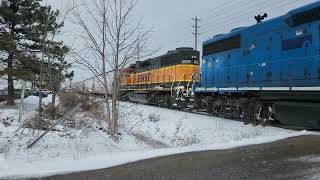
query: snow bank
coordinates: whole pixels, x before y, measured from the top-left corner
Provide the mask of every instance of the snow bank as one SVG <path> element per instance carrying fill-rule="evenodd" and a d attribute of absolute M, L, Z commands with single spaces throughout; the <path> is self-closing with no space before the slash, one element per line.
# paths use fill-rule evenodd
<path fill-rule="evenodd" d="M 87 122 L 87 127 L 80 129 L 74 128 L 70 128 L 62 126 L 55 128 L 60 131 L 49 132 L 47 136 L 38 143 L 31 149 L 25 149 L 31 140 L 39 136 L 43 131 L 38 131 L 26 130 L 20 133 L 15 132 L 19 124 L 16 122 L 17 116 L 17 110 L 11 109 L 0 109 L 1 117 L 12 117 L 14 121 L 10 127 L 5 127 L 0 122 L 0 178 L 16 178 L 37 177 L 81 171 L 106 168 L 140 160 L 180 153 L 199 151 L 225 149 L 254 144 L 266 143 L 283 139 L 290 137 L 310 134 L 312 133 L 304 131 L 300 132 L 270 127 L 254 127 L 250 125 L 245 126 L 240 122 L 164 109 L 128 103 L 122 103 L 120 111 L 121 113 L 120 130 L 121 134 L 119 141 L 115 142 L 103 132 L 98 124 L 83 113 L 79 113 L 75 117 L 76 120 Z M 151 142 L 160 142 L 171 148 L 156 149 Z M 25 101 L 30 104 L 36 104 L 37 98 L 30 97 Z M 150 142 L 144 142 L 136 136 L 149 138 Z M 35 111 L 25 112 L 27 115 Z"/>
<path fill-rule="evenodd" d="M 259 126 L 255 127 L 251 125 L 244 125 L 242 122 L 238 121 L 227 120 L 219 118 L 202 115 L 194 114 L 159 108 L 141 105 L 137 106 L 129 103 L 123 103 L 123 113 L 129 115 L 121 120 L 121 125 L 128 133 L 141 134 L 159 141 L 163 142 L 172 147 L 181 147 L 193 145 L 199 146 L 227 144 L 229 143 L 242 142 L 245 144 L 249 140 L 257 140 L 258 144 L 263 139 L 287 137 L 293 136 L 297 133 L 296 131 L 270 127 L 265 127 Z M 159 120 L 156 122 L 153 121 L 154 118 Z"/>

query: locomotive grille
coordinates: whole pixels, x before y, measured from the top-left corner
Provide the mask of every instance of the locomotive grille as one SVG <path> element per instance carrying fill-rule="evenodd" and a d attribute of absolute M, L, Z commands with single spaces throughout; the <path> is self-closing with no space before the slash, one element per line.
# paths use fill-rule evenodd
<path fill-rule="evenodd" d="M 320 20 L 320 7 L 317 7 L 300 13 L 298 13 L 292 16 L 293 27 L 294 26 L 299 26 L 299 25 L 315 21 Z"/>

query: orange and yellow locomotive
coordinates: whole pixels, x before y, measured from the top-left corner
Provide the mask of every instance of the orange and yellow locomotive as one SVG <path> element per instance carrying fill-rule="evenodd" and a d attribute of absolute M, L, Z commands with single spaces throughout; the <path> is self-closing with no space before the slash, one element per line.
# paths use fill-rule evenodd
<path fill-rule="evenodd" d="M 174 104 L 176 99 L 187 99 L 188 93 L 195 84 L 199 82 L 200 78 L 199 74 L 200 72 L 200 62 L 199 57 L 200 53 L 190 48 L 177 48 L 176 50 L 170 51 L 166 54 L 161 56 L 145 60 L 146 61 L 139 61 L 125 69 L 122 76 L 121 85 L 121 89 L 122 93 L 126 94 L 130 100 L 145 103 L 159 104 L 164 103 L 167 105 Z"/>

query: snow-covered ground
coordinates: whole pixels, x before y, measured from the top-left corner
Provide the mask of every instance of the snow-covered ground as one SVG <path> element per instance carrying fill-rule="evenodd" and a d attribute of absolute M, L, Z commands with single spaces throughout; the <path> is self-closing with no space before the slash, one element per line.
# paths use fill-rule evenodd
<path fill-rule="evenodd" d="M 121 122 L 122 128 L 134 134 L 142 134 L 158 141 L 163 142 L 171 147 L 198 146 L 218 145 L 217 146 L 229 144 L 231 145 L 235 143 L 244 143 L 254 140 L 258 142 L 265 139 L 279 138 L 297 133 L 298 132 L 278 128 L 268 127 L 265 128 L 260 126 L 255 127 L 251 125 L 245 125 L 241 122 L 228 120 L 202 115 L 188 113 L 140 105 L 134 106 L 131 104 L 127 104 L 125 109 L 127 110 L 124 114 L 131 114 L 130 116 Z M 157 122 L 153 122 L 155 118 Z"/>
<path fill-rule="evenodd" d="M 74 117 L 79 124 L 74 127 L 58 126 L 54 131 L 49 133 L 38 143 L 32 149 L 26 149 L 27 145 L 34 139 L 40 135 L 44 131 L 35 131 L 28 129 L 18 129 L 22 125 L 17 121 L 19 112 L 15 109 L 8 109 L 4 106 L 0 104 L 0 119 L 6 119 L 11 125 L 6 127 L 0 121 L 0 179 L 42 176 L 67 173 L 71 172 L 104 168 L 110 167 L 139 160 L 179 153 L 208 150 L 225 149 L 254 144 L 265 143 L 283 139 L 294 136 L 304 135 L 311 133 L 304 131 L 300 132 L 270 127 L 254 127 L 250 125 L 244 125 L 240 122 L 200 115 L 187 113 L 147 106 L 128 103 L 122 103 L 120 111 L 121 113 L 120 130 L 121 136 L 116 143 L 102 131 L 98 123 L 84 113 L 80 112 Z M 23 121 L 27 121 L 36 113 L 35 110 L 38 98 L 32 96 L 26 99 L 26 106 Z M 47 97 L 43 102 L 48 103 L 51 98 Z"/>

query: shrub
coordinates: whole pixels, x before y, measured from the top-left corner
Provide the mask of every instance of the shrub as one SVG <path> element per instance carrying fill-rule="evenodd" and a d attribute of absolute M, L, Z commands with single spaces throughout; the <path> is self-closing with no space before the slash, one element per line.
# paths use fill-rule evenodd
<path fill-rule="evenodd" d="M 73 91 L 62 91 L 59 96 L 60 96 L 60 104 L 66 111 L 70 110 L 76 106 L 80 103 L 82 103 L 81 109 L 83 110 L 81 111 L 87 112 L 93 117 L 96 119 L 102 119 L 105 117 L 104 114 L 104 104 L 101 100 L 101 99 L 95 97 L 91 97 L 90 95 L 85 93 L 81 94 L 79 94 Z"/>
<path fill-rule="evenodd" d="M 72 91 L 61 91 L 59 94 L 60 105 L 66 110 L 70 110 L 76 106 L 80 103 L 80 98 L 78 94 Z"/>
<path fill-rule="evenodd" d="M 11 126 L 11 124 L 14 120 L 14 118 L 12 117 L 7 117 L 5 118 L 0 118 L 0 122 L 3 123 L 4 126 L 6 127 Z"/>
<path fill-rule="evenodd" d="M 53 121 L 45 118 L 39 118 L 37 115 L 36 117 L 32 117 L 34 118 L 29 119 L 23 123 L 22 127 L 25 128 L 37 130 L 46 130 L 51 127 L 50 126 L 52 122 Z"/>
<path fill-rule="evenodd" d="M 160 115 L 152 114 L 151 113 L 148 117 L 148 120 L 152 122 L 156 122 L 160 121 Z"/>

